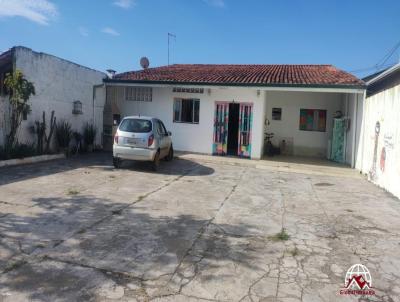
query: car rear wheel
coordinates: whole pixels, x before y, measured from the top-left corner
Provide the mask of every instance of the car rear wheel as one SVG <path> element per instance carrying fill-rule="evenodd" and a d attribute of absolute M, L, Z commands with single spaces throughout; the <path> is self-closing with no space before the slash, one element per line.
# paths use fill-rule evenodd
<path fill-rule="evenodd" d="M 115 168 L 120 168 L 121 164 L 121 159 L 117 157 L 113 157 L 113 164 Z"/>
<path fill-rule="evenodd" d="M 152 167 L 154 171 L 157 171 L 159 167 L 160 161 L 160 152 L 158 151 L 155 155 L 154 159 L 152 163 Z"/>
<path fill-rule="evenodd" d="M 173 147 L 171 144 L 168 155 L 166 157 L 166 161 L 170 161 L 172 160 L 174 155 Z"/>

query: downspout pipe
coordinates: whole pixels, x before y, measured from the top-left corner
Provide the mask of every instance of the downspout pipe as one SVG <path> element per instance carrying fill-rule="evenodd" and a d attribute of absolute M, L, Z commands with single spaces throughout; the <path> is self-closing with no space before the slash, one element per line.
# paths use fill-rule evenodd
<path fill-rule="evenodd" d="M 95 106 L 96 90 L 98 88 L 105 87 L 105 85 L 103 82 L 102 84 L 94 85 L 93 84 L 92 101 L 92 122 L 94 126 L 96 126 L 95 113 Z"/>
<path fill-rule="evenodd" d="M 362 108 L 361 123 L 360 136 L 362 135 L 361 139 L 360 137 L 361 150 L 360 152 L 361 156 L 360 161 L 360 165 L 359 170 L 360 168 L 360 173 L 363 173 L 364 158 L 365 140 L 365 119 L 366 111 L 365 113 L 366 107 L 366 98 L 367 90 L 365 90 L 363 95 L 362 102 Z"/>
<path fill-rule="evenodd" d="M 355 168 L 356 162 L 356 151 L 357 133 L 358 114 L 358 108 L 359 94 L 357 93 L 356 95 L 354 107 L 354 131 L 353 135 L 352 154 L 352 162 L 351 167 L 354 168 Z"/>

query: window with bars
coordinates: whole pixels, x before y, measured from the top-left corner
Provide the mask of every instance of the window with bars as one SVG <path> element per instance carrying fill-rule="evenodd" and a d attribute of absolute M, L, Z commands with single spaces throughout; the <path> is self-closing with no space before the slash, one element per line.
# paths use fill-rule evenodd
<path fill-rule="evenodd" d="M 242 137 L 241 138 L 241 145 L 246 146 L 248 146 L 250 143 L 250 130 L 251 126 L 250 123 L 251 107 L 249 106 L 243 106 L 241 117 L 242 121 L 241 122 L 241 127 L 240 132 Z"/>
<path fill-rule="evenodd" d="M 126 87 L 125 90 L 125 100 L 130 101 L 134 101 L 151 102 L 152 100 L 152 88 L 150 87 Z"/>
<path fill-rule="evenodd" d="M 174 122 L 189 123 L 199 123 L 199 119 L 200 101 L 199 99 L 175 99 L 174 102 L 174 113 L 173 120 Z"/>
<path fill-rule="evenodd" d="M 82 102 L 78 100 L 73 102 L 73 108 L 72 113 L 75 114 L 80 114 L 84 113 L 82 111 Z"/>

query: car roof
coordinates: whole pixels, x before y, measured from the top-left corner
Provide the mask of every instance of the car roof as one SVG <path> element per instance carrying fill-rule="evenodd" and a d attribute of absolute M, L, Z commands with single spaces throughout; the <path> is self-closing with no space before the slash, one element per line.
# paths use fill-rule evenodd
<path fill-rule="evenodd" d="M 135 115 L 133 116 L 127 116 L 123 118 L 126 119 L 137 119 L 152 120 L 158 120 L 158 119 L 154 117 L 144 116 L 139 115 Z"/>

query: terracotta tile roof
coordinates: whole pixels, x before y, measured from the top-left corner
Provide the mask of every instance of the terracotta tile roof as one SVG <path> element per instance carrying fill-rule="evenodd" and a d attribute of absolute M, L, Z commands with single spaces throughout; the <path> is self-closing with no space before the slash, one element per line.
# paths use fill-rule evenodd
<path fill-rule="evenodd" d="M 177 64 L 173 65 L 157 67 L 148 69 L 117 74 L 111 81 L 122 81 L 159 83 L 194 84 L 230 85 L 291 86 L 302 85 L 319 86 L 365 86 L 364 82 L 354 76 L 331 65 L 216 65 L 194 64 Z"/>

